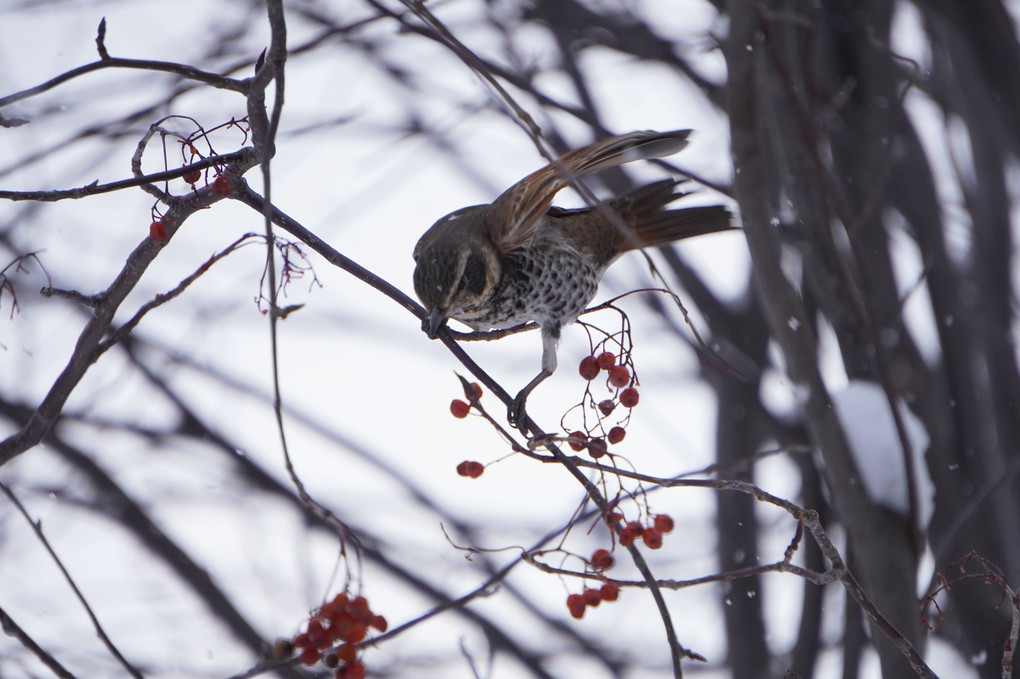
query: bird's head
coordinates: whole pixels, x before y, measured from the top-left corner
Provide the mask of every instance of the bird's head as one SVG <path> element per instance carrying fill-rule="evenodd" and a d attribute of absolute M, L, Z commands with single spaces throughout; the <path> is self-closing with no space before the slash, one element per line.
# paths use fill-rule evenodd
<path fill-rule="evenodd" d="M 485 206 L 473 206 L 456 211 L 439 220 L 421 237 L 414 250 L 416 266 L 413 277 L 415 291 L 429 315 L 422 327 L 433 340 L 448 318 L 463 320 L 470 324 L 470 311 L 483 308 L 498 278 L 498 253 L 491 240 L 487 240 L 484 231 Z"/>

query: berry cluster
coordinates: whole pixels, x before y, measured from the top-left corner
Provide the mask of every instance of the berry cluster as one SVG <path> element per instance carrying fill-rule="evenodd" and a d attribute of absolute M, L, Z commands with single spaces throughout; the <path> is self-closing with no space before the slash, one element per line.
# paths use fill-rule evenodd
<path fill-rule="evenodd" d="M 649 549 L 658 549 L 662 547 L 664 534 L 670 533 L 674 528 L 674 521 L 668 514 L 659 514 L 654 517 L 651 525 L 645 525 L 638 521 L 632 521 L 628 523 L 619 531 L 618 538 L 621 545 L 630 547 L 640 537 Z"/>
<path fill-rule="evenodd" d="M 367 670 L 357 656 L 357 644 L 365 639 L 371 627 L 382 633 L 387 630 L 388 624 L 385 618 L 372 612 L 366 599 L 361 596 L 351 598 L 341 592 L 331 601 L 323 605 L 309 621 L 305 631 L 295 636 L 291 643 L 291 651 L 298 653 L 299 661 L 306 666 L 313 666 L 321 661 L 326 667 L 335 670 L 335 679 L 363 679 Z"/>
<path fill-rule="evenodd" d="M 611 602 L 618 599 L 620 591 L 619 586 L 612 582 L 605 582 L 598 588 L 585 588 L 581 594 L 572 594 L 567 597 L 567 607 L 572 617 L 581 620 L 587 608 L 595 608 L 603 601 Z M 607 549 L 597 549 L 592 555 L 590 562 L 592 569 L 600 574 L 614 565 L 613 555 Z"/>
<path fill-rule="evenodd" d="M 617 357 L 609 351 L 604 351 L 597 356 L 591 355 L 583 358 L 579 366 L 579 373 L 581 377 L 590 382 L 596 379 L 602 371 L 607 371 L 607 384 L 616 389 L 622 389 L 618 395 L 620 404 L 628 408 L 632 408 L 637 405 L 640 396 L 633 384 L 635 380 L 626 364 L 617 364 Z M 599 408 L 603 415 L 608 416 L 615 407 L 612 400 L 600 401 Z"/>
<path fill-rule="evenodd" d="M 465 386 L 465 395 L 471 403 L 455 398 L 450 405 L 451 414 L 458 419 L 466 418 L 473 407 L 478 406 L 478 402 L 484 393 L 478 383 L 473 382 Z M 484 465 L 480 462 L 469 460 L 464 460 L 457 465 L 456 470 L 459 476 L 471 478 L 479 478 L 484 471 Z"/>
<path fill-rule="evenodd" d="M 589 382 L 594 381 L 602 372 L 606 373 L 607 385 L 615 391 L 614 397 L 601 400 L 596 404 L 593 397 L 590 402 L 599 414 L 598 422 L 592 427 L 587 427 L 587 431 L 574 431 L 569 433 L 568 443 L 573 450 L 579 452 L 586 449 L 592 458 L 597 459 L 608 453 L 608 445 L 614 445 L 623 441 L 626 435 L 626 429 L 618 424 L 606 430 L 602 419 L 610 417 L 619 405 L 631 409 L 639 403 L 639 392 L 635 387 L 636 379 L 628 365 L 630 361 L 629 353 L 625 352 L 619 362 L 616 355 L 609 351 L 603 351 L 596 356 L 594 353 L 581 360 L 579 367 L 579 375 Z"/>
<path fill-rule="evenodd" d="M 459 399 L 455 399 L 451 402 L 450 407 L 451 414 L 456 418 L 461 419 L 466 418 L 472 407 L 473 402 L 478 401 L 481 397 L 483 392 L 480 386 L 476 383 L 471 383 L 468 388 L 472 390 L 473 394 L 473 399 L 471 404 L 467 402 Z M 472 394 L 467 394 L 468 398 L 472 398 Z"/>

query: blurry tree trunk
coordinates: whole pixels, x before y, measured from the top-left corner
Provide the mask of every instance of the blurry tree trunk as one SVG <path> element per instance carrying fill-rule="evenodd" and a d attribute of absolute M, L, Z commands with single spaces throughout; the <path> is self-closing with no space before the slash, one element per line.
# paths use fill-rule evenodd
<path fill-rule="evenodd" d="M 727 47 L 730 113 L 738 200 L 754 263 L 755 282 L 765 315 L 794 383 L 807 389 L 805 425 L 823 460 L 825 478 L 846 529 L 859 578 L 877 607 L 920 649 L 924 639 L 916 598 L 915 572 L 924 529 L 916 521 L 874 505 L 865 494 L 818 371 L 816 330 L 821 319 L 833 328 L 848 377 L 880 383 L 890 397 L 902 398 L 923 417 L 932 440 L 927 460 L 937 488 L 937 506 L 930 537 L 939 568 L 973 550 L 998 564 L 1013 584 L 1018 577 L 1017 540 L 1002 537 L 1020 535 L 1017 487 L 1018 373 L 1011 329 L 1015 323 L 1007 172 L 1016 150 L 1016 87 L 1006 84 L 1020 70 L 1013 26 L 1000 3 L 928 3 L 921 7 L 931 34 L 934 67 L 930 79 L 890 51 L 891 3 L 846 1 L 812 6 L 794 2 L 730 2 L 731 30 Z M 925 87 L 958 133 L 968 138 L 973 159 L 959 158 L 964 203 L 951 209 L 972 226 L 973 247 L 962 257 L 945 249 L 952 234 L 939 205 L 929 164 L 902 100 L 917 87 Z M 893 269 L 889 231 L 897 216 L 922 252 L 943 354 L 939 365 L 926 366 L 905 327 Z M 950 592 L 952 624 L 970 652 L 1000 657 L 1009 614 L 993 607 L 998 590 L 979 597 L 971 586 Z M 884 677 L 913 676 L 898 651 L 875 632 Z M 792 255 L 801 259 L 803 276 L 795 281 L 779 261 Z M 999 668 L 989 661 L 982 676 L 998 676 Z"/>

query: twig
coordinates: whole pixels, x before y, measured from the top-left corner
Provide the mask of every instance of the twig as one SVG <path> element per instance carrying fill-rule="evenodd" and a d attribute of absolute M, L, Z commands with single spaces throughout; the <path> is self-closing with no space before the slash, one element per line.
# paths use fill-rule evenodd
<path fill-rule="evenodd" d="M 237 151 L 217 156 L 212 156 L 182 167 L 157 173 L 139 175 L 132 178 L 101 184 L 96 181 L 81 187 L 69 189 L 37 191 L 20 191 L 0 190 L 0 199 L 15 201 L 54 202 L 70 199 L 76 199 L 113 192 L 127 188 L 138 187 L 148 184 L 167 181 L 181 177 L 194 171 L 200 171 L 211 167 L 225 165 L 244 160 L 251 155 L 252 148 L 244 148 Z"/>
<path fill-rule="evenodd" d="M 48 652 L 44 649 L 33 639 L 0 607 L 0 628 L 6 634 L 17 639 L 21 644 L 27 648 L 45 665 L 55 674 L 63 679 L 75 679 L 74 675 L 65 668 Z"/>
<path fill-rule="evenodd" d="M 129 674 L 137 679 L 142 679 L 142 675 L 121 653 L 109 638 L 84 596 L 46 538 L 41 527 L 41 523 L 34 521 L 20 501 L 6 485 L 0 482 L 0 490 L 12 503 L 31 526 L 37 537 L 63 575 L 90 619 L 99 637 L 110 652 L 121 664 Z"/>

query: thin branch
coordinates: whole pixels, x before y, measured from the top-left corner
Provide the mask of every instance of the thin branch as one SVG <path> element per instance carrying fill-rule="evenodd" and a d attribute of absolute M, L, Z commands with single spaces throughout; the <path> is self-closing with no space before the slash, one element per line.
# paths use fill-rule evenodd
<path fill-rule="evenodd" d="M 30 525 L 37 537 L 61 572 L 93 624 L 97 634 L 109 651 L 121 664 L 129 674 L 137 679 L 142 679 L 142 675 L 121 653 L 109 638 L 95 614 L 82 593 L 43 533 L 40 522 L 34 521 L 20 501 L 6 485 L 0 482 L 0 490 L 11 502 Z"/>
<path fill-rule="evenodd" d="M 217 74 L 206 72 L 184 64 L 163 61 L 117 58 L 108 58 L 71 69 L 41 84 L 0 98 L 0 106 L 5 106 L 21 101 L 50 90 L 64 83 L 87 74 L 109 68 L 120 68 L 171 73 L 186 79 L 198 81 L 219 88 L 246 94 L 248 88 L 247 81 L 234 79 Z"/>
<path fill-rule="evenodd" d="M 45 665 L 56 675 L 64 679 L 75 679 L 74 675 L 65 668 L 48 652 L 44 649 L 13 620 L 1 606 L 0 609 L 0 628 L 7 635 L 16 639 L 27 648 Z"/>
<path fill-rule="evenodd" d="M 253 149 L 243 148 L 230 153 L 209 157 L 176 169 L 100 184 L 96 181 L 78 188 L 42 191 L 16 191 L 0 190 L 0 199 L 18 201 L 55 202 L 68 199 L 76 199 L 113 192 L 127 188 L 139 187 L 148 184 L 168 181 L 182 177 L 192 172 L 246 160 L 251 156 Z"/>

